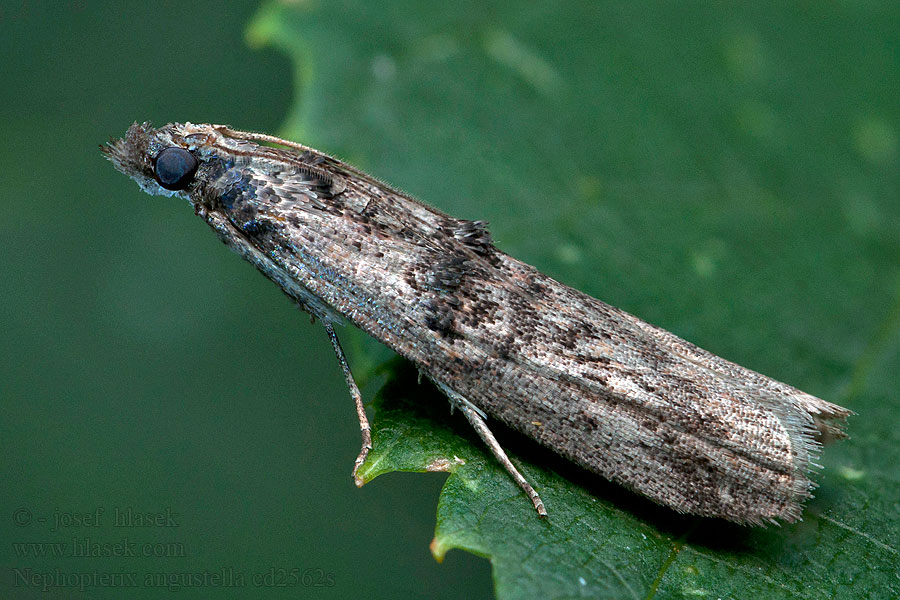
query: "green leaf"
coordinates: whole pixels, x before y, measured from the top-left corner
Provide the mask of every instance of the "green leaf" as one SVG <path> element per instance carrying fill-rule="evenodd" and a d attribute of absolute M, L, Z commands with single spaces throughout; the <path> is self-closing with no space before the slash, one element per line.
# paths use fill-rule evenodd
<path fill-rule="evenodd" d="M 896 424 L 900 378 L 900 175 L 898 164 L 900 17 L 893 5 L 755 3 L 741 7 L 728 5 L 462 2 L 427 4 L 399 2 L 266 3 L 247 32 L 251 43 L 278 46 L 293 59 L 298 95 L 282 134 L 343 158 L 459 217 L 487 219 L 499 247 L 565 282 L 700 344 L 709 350 L 858 412 L 850 424 L 851 439 L 826 449 L 817 497 L 808 503 L 803 523 L 768 529 L 741 528 L 717 521 L 682 517 L 573 468 L 507 430 L 497 434 L 548 505 L 550 519 L 538 520 L 529 502 L 431 387 L 414 385 L 415 375 L 396 365 L 375 406 L 375 447 L 362 471 L 367 480 L 391 470 L 450 470 L 439 504 L 433 554 L 460 547 L 492 560 L 497 597 L 716 598 L 898 597 L 900 440 Z M 348 341 L 356 372 L 371 370 L 391 354 L 361 335 Z"/>

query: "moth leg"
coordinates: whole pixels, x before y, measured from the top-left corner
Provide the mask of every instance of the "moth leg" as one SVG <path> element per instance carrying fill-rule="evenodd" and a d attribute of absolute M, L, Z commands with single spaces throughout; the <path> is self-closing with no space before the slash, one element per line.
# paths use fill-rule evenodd
<path fill-rule="evenodd" d="M 332 325 L 327 320 L 323 319 L 323 323 L 328 334 L 341 367 L 352 398 L 355 402 L 362 440 L 362 446 L 359 454 L 354 463 L 353 476 L 357 486 L 361 487 L 364 482 L 357 476 L 357 472 L 372 448 L 371 429 L 365 411 L 361 394 L 355 382 L 346 359 Z"/>
<path fill-rule="evenodd" d="M 485 421 L 485 416 L 483 412 L 462 396 L 443 385 L 437 384 L 451 401 L 451 407 L 457 408 L 465 415 L 467 419 L 498 461 L 506 470 L 513 479 L 530 498 L 539 516 L 543 518 L 549 516 L 541 499 L 535 490 L 513 464 L 488 427 Z"/>

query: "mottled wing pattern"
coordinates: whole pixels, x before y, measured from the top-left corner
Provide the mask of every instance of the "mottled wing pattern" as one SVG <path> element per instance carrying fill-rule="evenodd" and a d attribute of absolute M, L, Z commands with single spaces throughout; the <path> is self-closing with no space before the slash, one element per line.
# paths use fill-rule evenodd
<path fill-rule="evenodd" d="M 431 375 L 505 423 L 540 441 L 583 466 L 679 510 L 752 523 L 770 522 L 777 518 L 796 520 L 814 484 L 807 474 L 819 445 L 814 436 L 821 429 L 840 436 L 840 423 L 850 412 L 711 354 L 670 333 L 557 282 L 493 248 L 483 223 L 454 221 L 442 215 L 417 215 L 418 203 L 404 203 L 395 196 L 381 207 L 369 206 L 373 216 L 381 209 L 398 223 L 419 223 L 420 243 L 430 242 L 433 255 L 425 286 L 412 286 L 426 296 L 426 326 L 441 336 L 445 350 L 428 369 Z M 421 264 L 406 264 L 408 274 L 421 273 Z"/>
<path fill-rule="evenodd" d="M 708 353 L 675 336 L 557 282 L 494 249 L 483 224 L 451 219 L 396 196 L 367 202 L 362 235 L 351 239 L 378 239 L 379 261 L 358 260 L 371 250 L 359 246 L 356 263 L 365 265 L 368 291 L 378 286 L 392 297 L 378 299 L 367 317 L 352 319 L 364 325 L 385 306 L 393 315 L 391 328 L 404 328 L 391 346 L 416 361 L 429 374 L 492 415 L 591 470 L 682 511 L 753 523 L 797 519 L 814 484 L 807 475 L 815 449 L 813 413 L 837 419 L 847 415 L 843 410 Z M 292 233 L 315 231 L 316 236 L 341 229 L 306 223 Z M 353 249 L 336 240 L 329 240 L 339 256 Z M 391 338 L 382 331 L 371 332 L 382 339 Z M 419 350 L 428 346 L 427 359 Z"/>
<path fill-rule="evenodd" d="M 493 382 L 491 391 L 464 376 L 450 385 L 483 409 L 585 467 L 681 511 L 752 523 L 799 518 L 801 501 L 808 497 L 812 484 L 807 474 L 816 446 L 811 408 L 826 418 L 842 419 L 848 412 L 721 359 L 617 309 L 560 284 L 506 256 L 503 267 L 520 286 L 531 290 L 536 302 L 519 301 L 519 294 L 495 283 L 475 294 L 471 304 L 491 302 L 512 308 L 464 334 L 497 347 L 497 358 L 485 362 L 480 379 Z"/>

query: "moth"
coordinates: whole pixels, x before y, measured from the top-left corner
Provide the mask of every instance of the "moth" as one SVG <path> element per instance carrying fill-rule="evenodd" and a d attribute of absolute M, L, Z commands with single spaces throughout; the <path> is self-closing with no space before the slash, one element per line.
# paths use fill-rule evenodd
<path fill-rule="evenodd" d="M 371 434 L 361 396 L 335 333 L 335 326 L 350 321 L 409 360 L 449 398 L 544 517 L 548 514 L 538 494 L 511 462 L 488 427 L 488 419 L 500 421 L 585 468 L 677 511 L 753 525 L 797 521 L 815 485 L 808 474 L 824 439 L 845 437 L 842 427 L 850 411 L 714 355 L 670 333 L 556 281 L 497 249 L 483 221 L 456 219 L 422 203 L 343 162 L 304 145 L 263 134 L 238 131 L 225 126 L 185 122 L 158 127 L 134 123 L 123 137 L 101 147 L 109 160 L 150 194 L 185 198 L 225 244 L 252 263 L 296 303 L 324 324 L 354 400 L 362 434 L 362 447 L 353 469 L 354 476 L 371 448 Z"/>

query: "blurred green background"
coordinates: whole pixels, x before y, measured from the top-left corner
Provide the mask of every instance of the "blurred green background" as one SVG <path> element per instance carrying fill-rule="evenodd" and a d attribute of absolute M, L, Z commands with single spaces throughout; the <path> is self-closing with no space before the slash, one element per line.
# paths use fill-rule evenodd
<path fill-rule="evenodd" d="M 872 547 L 872 554 L 832 553 L 824 586 L 838 597 L 861 597 L 852 568 L 885 573 L 881 590 L 897 590 L 884 557 L 897 557 L 900 438 L 895 430 L 900 363 L 900 172 L 898 168 L 900 16 L 891 3 L 755 4 L 738 9 L 702 4 L 492 3 L 342 2 L 135 4 L 72 1 L 0 3 L 2 170 L 0 361 L 0 520 L 3 597 L 73 597 L 72 588 L 16 584 L 16 571 L 271 574 L 283 584 L 293 568 L 322 587 L 203 587 L 181 591 L 188 597 L 487 597 L 492 588 L 489 562 L 456 550 L 438 565 L 428 552 L 443 475 L 393 474 L 356 490 L 348 474 L 360 443 L 352 405 L 325 335 L 252 268 L 224 249 L 185 204 L 145 195 L 101 158 L 97 144 L 122 133 L 133 120 L 214 122 L 285 135 L 337 154 L 457 216 L 488 219 L 500 247 L 560 279 L 731 359 L 856 410 L 850 441 L 827 450 L 821 488 L 806 521 L 832 543 Z M 174 543 L 169 557 L 34 557 L 20 544 L 73 541 Z M 175 512 L 177 527 L 112 528 L 114 510 L 128 507 L 141 512 Z M 353 363 L 363 372 L 386 355 L 350 333 Z M 55 528 L 54 521 L 97 513 L 101 524 Z M 122 598 L 122 589 L 93 586 L 83 597 Z M 167 592 L 141 585 L 128 597 L 155 597 Z M 377 380 L 363 390 L 368 399 L 377 392 Z"/>

